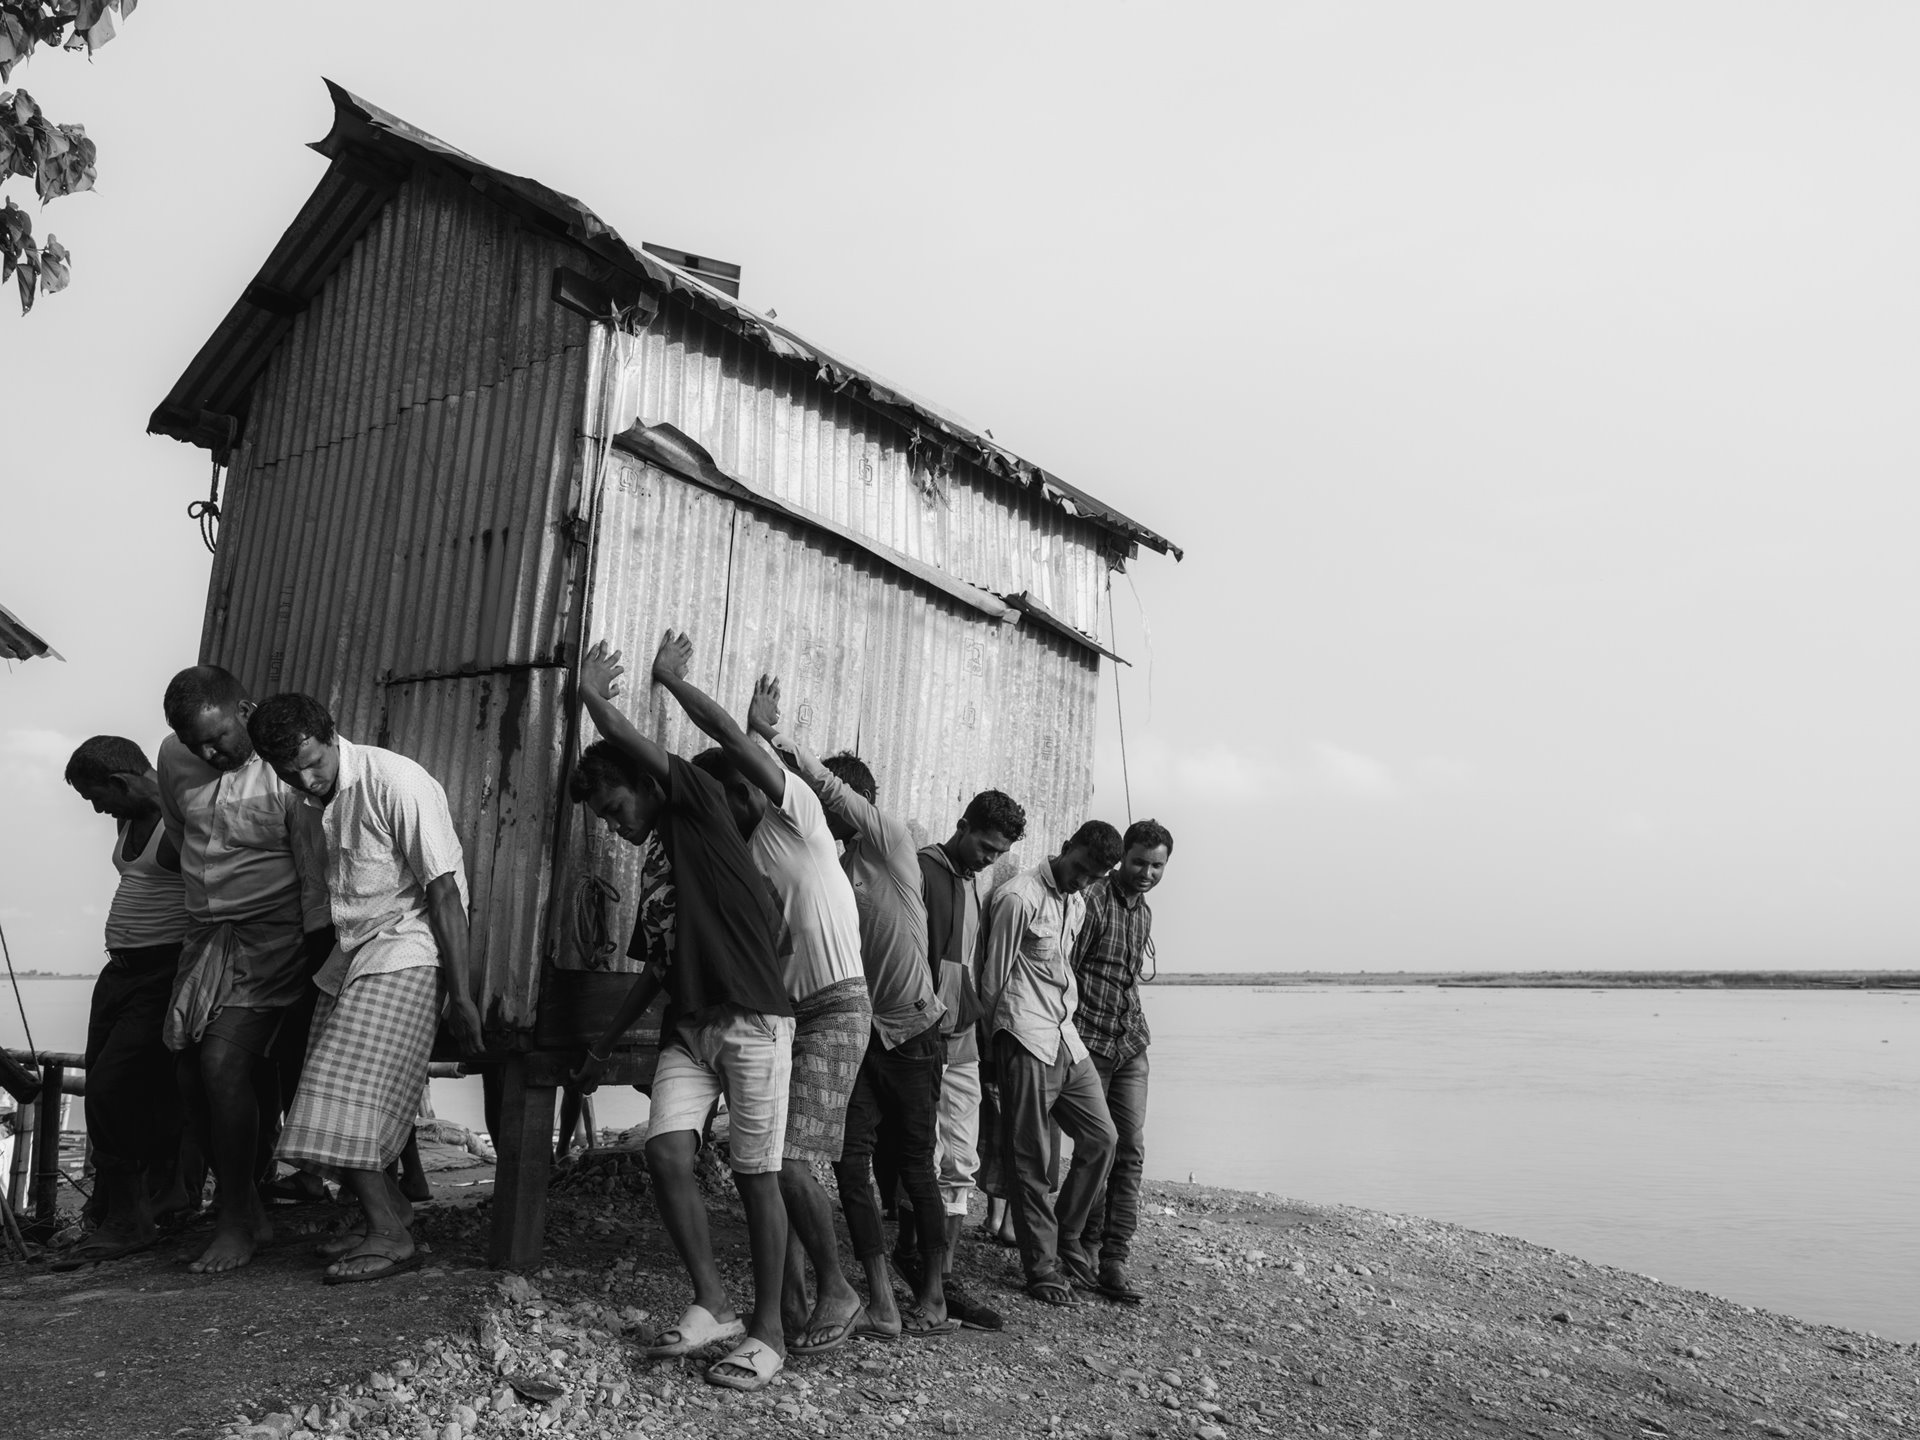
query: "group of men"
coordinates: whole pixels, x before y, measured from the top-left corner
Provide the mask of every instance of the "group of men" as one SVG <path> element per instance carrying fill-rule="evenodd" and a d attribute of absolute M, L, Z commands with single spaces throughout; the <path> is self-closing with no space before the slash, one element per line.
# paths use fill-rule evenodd
<path fill-rule="evenodd" d="M 821 1354 L 862 1335 L 931 1337 L 1004 1322 L 951 1275 L 974 1186 L 990 1193 L 989 1234 L 1009 1221 L 1031 1296 L 1050 1305 L 1074 1305 L 1076 1286 L 1127 1304 L 1142 1299 L 1127 1270 L 1144 1154 L 1148 1038 L 1138 987 L 1153 955 L 1148 894 L 1164 873 L 1173 839 L 1157 822 L 1085 822 L 1059 852 L 993 886 L 994 867 L 1025 834 L 1023 807 L 994 789 L 975 795 L 947 840 L 919 848 L 905 822 L 879 805 L 875 777 L 851 752 L 820 759 L 781 726 L 779 681 L 762 677 L 742 724 L 687 679 L 692 641 L 669 630 L 650 672 L 715 746 L 687 761 L 642 734 L 617 706 L 621 656 L 600 643 L 582 658 L 578 698 L 599 733 L 569 775 L 569 794 L 644 854 L 630 955 L 640 965 L 633 985 L 572 1079 L 589 1093 L 639 1017 L 666 996 L 645 1147 L 660 1217 L 692 1280 L 693 1302 L 648 1352 L 661 1358 L 731 1344 L 706 1378 L 731 1390 L 763 1388 L 794 1354 Z M 128 739 L 100 735 L 74 752 L 67 780 L 118 827 L 113 861 L 121 873 L 89 1029 L 87 1114 L 104 1214 L 67 1263 L 106 1259 L 152 1243 L 165 1212 L 196 1210 L 209 1166 L 217 1180 L 215 1237 L 192 1268 L 211 1273 L 243 1266 L 271 1231 L 263 1195 L 318 1196 L 330 1179 L 360 1202 L 357 1223 L 321 1246 L 329 1284 L 374 1280 L 418 1264 L 404 1160 L 438 1027 L 468 1055 L 483 1047 L 468 977 L 465 869 L 443 788 L 411 759 L 341 737 L 322 703 L 295 693 L 255 702 L 227 670 L 198 665 L 170 682 L 157 767 Z M 722 1098 L 728 1114 L 728 1157 L 747 1221 L 756 1294 L 747 1319 L 737 1317 L 716 1265 L 693 1166 Z M 867 1289 L 864 1300 L 840 1265 L 828 1168 Z M 1073 1139 L 1072 1166 L 1060 1179 L 1060 1133 Z M 884 1217 L 898 1211 L 898 1238 L 889 1252 Z M 895 1301 L 890 1263 L 912 1294 Z"/>
<path fill-rule="evenodd" d="M 121 877 L 105 930 L 109 957 L 91 997 L 85 1108 L 96 1173 L 99 1225 L 57 1262 L 68 1267 L 115 1258 L 152 1245 L 168 1217 L 197 1213 L 208 1169 L 216 1179 L 214 1238 L 189 1268 L 212 1274 L 244 1266 L 271 1233 L 270 1199 L 326 1199 L 328 1179 L 360 1201 L 360 1219 L 320 1246 L 331 1285 L 377 1279 L 420 1263 L 409 1233 L 412 1200 L 426 1193 L 394 1172 L 409 1149 L 434 1037 L 443 1020 L 465 1053 L 479 1050 L 482 1026 L 468 986 L 466 890 L 462 854 L 442 787 L 409 758 L 339 737 L 326 709 L 308 696 L 283 694 L 257 704 L 226 669 L 198 665 L 175 675 L 162 700 L 169 734 L 153 764 L 134 740 L 96 735 L 73 752 L 65 776 L 81 797 L 118 823 L 113 858 Z"/>
<path fill-rule="evenodd" d="M 622 657 L 600 642 L 582 659 L 579 698 L 601 738 L 584 748 L 568 789 L 620 838 L 642 849 L 643 901 L 628 954 L 644 968 L 572 1079 L 590 1092 L 629 1029 L 662 993 L 667 997 L 645 1146 L 661 1216 L 693 1283 L 693 1301 L 649 1353 L 666 1357 L 733 1342 L 706 1378 L 729 1389 L 761 1389 L 792 1355 L 822 1354 L 859 1335 L 935 1337 L 968 1325 L 998 1329 L 1002 1319 L 952 1279 L 952 1261 L 976 1177 L 1008 1210 L 1030 1296 L 1050 1305 L 1074 1305 L 1076 1285 L 1128 1304 L 1142 1299 L 1127 1270 L 1144 1154 L 1148 1035 L 1138 989 L 1153 949 L 1146 893 L 1161 880 L 1173 843 L 1162 825 L 1085 822 L 1056 854 L 993 886 L 992 869 L 1026 831 L 1022 806 L 998 790 L 975 795 L 947 841 L 917 848 L 906 823 L 880 806 L 875 777 L 854 753 L 820 759 L 781 726 L 779 680 L 762 676 L 742 724 L 688 679 L 692 641 L 668 630 L 649 673 L 715 746 L 688 761 L 641 733 L 618 706 Z M 719 1099 L 728 1111 L 728 1159 L 746 1212 L 756 1294 L 748 1318 L 737 1317 L 716 1266 L 692 1167 Z M 868 1282 L 865 1301 L 840 1268 L 831 1205 L 815 1171 L 831 1165 L 852 1248 Z M 900 1233 L 891 1257 L 913 1298 L 895 1303 L 883 1217 L 897 1201 Z M 1072 1166 L 1058 1187 L 1058 1131 L 1073 1139 Z"/>

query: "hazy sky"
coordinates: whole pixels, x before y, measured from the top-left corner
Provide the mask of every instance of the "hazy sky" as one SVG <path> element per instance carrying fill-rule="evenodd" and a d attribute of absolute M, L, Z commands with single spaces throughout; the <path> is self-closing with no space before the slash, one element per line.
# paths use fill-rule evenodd
<path fill-rule="evenodd" d="M 1905 5 L 1158 5 L 748 6 L 144 5 L 93 64 L 56 52 L 14 73 L 56 119 L 82 121 L 100 146 L 100 188 L 37 215 L 74 252 L 74 286 L 23 320 L 0 303 L 0 599 L 68 656 L 0 672 L 0 916 L 19 966 L 92 968 L 111 882 L 111 831 L 59 782 L 71 745 L 99 730 L 158 740 L 165 678 L 195 657 L 209 561 L 184 507 L 207 487 L 205 454 L 143 433 L 145 421 L 323 173 L 324 75 L 488 161 L 579 196 L 624 233 L 742 262 L 748 303 L 987 426 L 1004 442 L 1183 543 L 1186 563 L 1144 554 L 1116 594 L 1133 806 L 1170 824 L 1179 844 L 1156 908 L 1167 969 L 1916 965 L 1920 959 L 1913 867 L 1920 856 L 1916 383 L 1920 381 L 1920 11 Z M 1111 677 L 1103 677 L 1098 813 L 1125 819 Z"/>

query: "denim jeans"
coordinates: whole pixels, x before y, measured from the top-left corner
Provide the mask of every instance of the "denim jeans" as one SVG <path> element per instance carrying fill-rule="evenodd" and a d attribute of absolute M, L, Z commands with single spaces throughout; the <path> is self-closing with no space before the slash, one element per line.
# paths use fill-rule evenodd
<path fill-rule="evenodd" d="M 1091 1258 L 1097 1254 L 1099 1262 L 1125 1264 L 1129 1258 L 1131 1242 L 1138 1228 L 1149 1086 L 1149 1055 L 1146 1049 L 1120 1063 L 1098 1055 L 1092 1056 L 1118 1137 L 1104 1191 L 1097 1192 L 1080 1241 L 1082 1253 Z"/>

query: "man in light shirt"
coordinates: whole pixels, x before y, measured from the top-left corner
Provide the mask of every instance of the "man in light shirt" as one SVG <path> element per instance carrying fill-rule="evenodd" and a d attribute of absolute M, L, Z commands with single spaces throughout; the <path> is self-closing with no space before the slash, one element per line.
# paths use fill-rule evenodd
<path fill-rule="evenodd" d="M 668 630 L 654 662 L 654 678 L 677 699 L 693 723 L 719 745 L 692 762 L 721 782 L 754 862 L 776 891 L 791 938 L 787 986 L 794 1013 L 790 1090 L 780 1183 L 791 1223 L 782 1313 L 790 1354 L 818 1354 L 842 1346 L 867 1323 L 863 1305 L 840 1266 L 831 1203 L 812 1171 L 813 1161 L 834 1164 L 842 1158 L 847 1107 L 866 1048 L 873 1014 L 861 958 L 857 905 L 819 801 L 803 781 L 789 773 L 768 745 L 747 733 L 721 705 L 685 679 L 694 650 L 688 636 Z M 803 1256 L 814 1263 L 818 1295 L 810 1309 L 806 1300 Z"/>
<path fill-rule="evenodd" d="M 188 927 L 165 1028 L 165 1043 L 179 1055 L 179 1076 L 195 1131 L 218 1180 L 216 1231 L 211 1245 L 189 1268 L 213 1274 L 244 1266 L 272 1229 L 258 1191 L 265 1149 L 278 1110 L 279 1080 L 273 1061 L 281 1049 L 299 1049 L 303 1037 L 282 1034 L 290 1013 L 297 1018 L 314 970 L 333 946 L 319 836 L 311 815 L 255 752 L 245 727 L 254 705 L 236 676 L 218 666 L 194 666 L 173 676 L 162 701 L 171 733 L 158 755 L 159 801 L 168 840 L 178 851 Z"/>
<path fill-rule="evenodd" d="M 482 1048 L 481 1021 L 469 988 L 467 895 L 462 852 L 442 786 L 416 762 L 380 747 L 357 745 L 338 734 L 327 708 L 306 694 L 281 694 L 262 702 L 247 722 L 255 748 L 320 817 L 337 945 L 313 981 L 320 992 L 306 1064 L 279 1140 L 278 1158 L 340 1182 L 363 1206 L 362 1224 L 322 1251 L 334 1260 L 323 1276 L 328 1284 L 363 1283 L 417 1267 L 420 1258 L 410 1234 L 412 1207 L 388 1172 L 410 1138 L 444 1001 L 451 1034 L 465 1055 Z"/>
<path fill-rule="evenodd" d="M 158 1236 L 155 1209 L 184 1209 L 188 1199 L 177 1175 L 181 1119 L 174 1063 L 162 1040 L 163 1025 L 187 925 L 178 855 L 162 824 L 158 777 L 140 746 L 126 737 L 93 736 L 76 749 L 66 766 L 65 779 L 94 810 L 117 821 L 112 860 L 119 878 L 104 930 L 108 959 L 92 992 L 87 1038 L 85 1115 L 99 1195 L 105 1201 L 101 1225 L 54 1263 L 57 1270 L 108 1260 L 149 1247 Z"/>
<path fill-rule="evenodd" d="M 748 712 L 750 729 L 784 756 L 819 798 L 830 833 L 842 845 L 841 862 L 856 898 L 862 962 L 872 1007 L 872 1028 L 849 1103 L 842 1156 L 835 1167 L 836 1183 L 854 1250 L 868 1278 L 867 1318 L 875 1330 L 927 1338 L 957 1330 L 962 1322 L 947 1311 L 942 1260 L 946 1235 L 934 1160 L 943 1051 L 940 1022 L 945 1012 L 927 961 L 927 923 L 915 841 L 905 822 L 877 808 L 877 784 L 865 763 L 851 753 L 820 760 L 797 739 L 779 733 L 779 681 L 763 675 Z M 871 1166 L 875 1144 L 883 1124 L 898 1137 L 898 1176 L 916 1206 L 922 1263 L 904 1276 L 915 1291 L 914 1303 L 902 1313 L 893 1299 L 885 1230 Z"/>
<path fill-rule="evenodd" d="M 1070 958 L 1084 912 L 1079 892 L 1113 867 L 1122 854 L 1120 833 L 1103 821 L 1087 821 L 1056 857 L 1022 871 L 994 893 L 978 982 L 1001 1100 L 1001 1142 L 1013 1215 L 1029 1295 L 1060 1307 L 1075 1303 L 1069 1277 L 1095 1278 L 1077 1248 L 1094 1200 L 1105 1181 L 1117 1139 L 1098 1074 L 1072 1021 L 1079 1000 Z M 1075 1145 L 1075 1167 L 1055 1209 L 1048 1194 L 1049 1120 L 1057 1121 Z"/>

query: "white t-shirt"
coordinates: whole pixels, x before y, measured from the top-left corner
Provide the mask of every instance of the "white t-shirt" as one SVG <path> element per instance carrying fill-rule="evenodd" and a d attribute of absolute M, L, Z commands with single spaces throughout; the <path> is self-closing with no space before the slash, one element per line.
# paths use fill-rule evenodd
<path fill-rule="evenodd" d="M 805 1000 L 830 984 L 863 977 L 857 903 L 819 800 L 801 778 L 787 772 L 781 805 L 769 805 L 748 847 L 757 866 L 775 888 L 793 942 L 786 981 L 790 999 Z"/>

